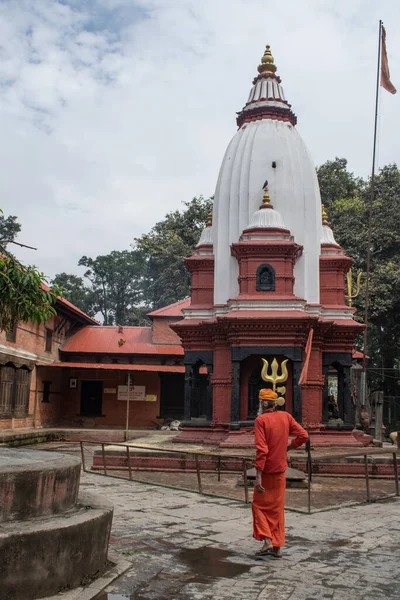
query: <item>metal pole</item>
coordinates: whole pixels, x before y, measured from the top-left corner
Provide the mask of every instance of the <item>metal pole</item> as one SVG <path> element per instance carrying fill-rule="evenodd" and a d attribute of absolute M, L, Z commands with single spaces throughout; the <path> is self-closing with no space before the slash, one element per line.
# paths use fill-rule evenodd
<path fill-rule="evenodd" d="M 218 472 L 218 482 L 220 482 L 221 478 L 221 456 L 219 456 L 218 459 L 218 468 L 217 466 Z"/>
<path fill-rule="evenodd" d="M 248 504 L 249 500 L 248 487 L 247 468 L 247 462 L 245 458 L 243 460 L 243 475 L 244 483 L 245 499 L 245 503 Z"/>
<path fill-rule="evenodd" d="M 128 469 L 129 475 L 129 479 L 132 480 L 132 469 L 130 459 L 130 449 L 128 445 L 126 447 L 127 457 Z"/>
<path fill-rule="evenodd" d="M 395 452 L 393 452 L 393 460 L 394 472 L 395 482 L 396 496 L 400 496 L 399 481 L 398 468 L 397 453 Z"/>
<path fill-rule="evenodd" d="M 104 475 L 107 475 L 106 462 L 105 447 L 104 443 L 101 444 L 102 448 L 103 464 Z"/>
<path fill-rule="evenodd" d="M 371 501 L 370 492 L 369 475 L 368 468 L 368 456 L 366 455 L 364 455 L 365 473 L 366 487 L 366 491 L 367 501 L 369 503 Z"/>
<path fill-rule="evenodd" d="M 202 494 L 202 487 L 201 478 L 200 467 L 199 462 L 198 455 L 196 455 L 195 458 L 196 467 L 198 484 L 198 489 L 200 494 Z"/>
<path fill-rule="evenodd" d="M 311 514 L 311 492 L 312 472 L 312 468 L 311 449 L 310 440 L 308 439 L 306 443 L 307 457 L 307 481 L 308 485 L 307 494 L 308 509 L 308 513 Z"/>
<path fill-rule="evenodd" d="M 379 24 L 378 49 L 377 76 L 376 83 L 375 113 L 372 164 L 371 183 L 368 222 L 367 249 L 366 283 L 365 290 L 365 299 L 364 322 L 365 326 L 363 344 L 363 370 L 365 379 L 364 392 L 364 396 L 361 403 L 366 406 L 367 372 L 367 360 L 368 330 L 369 308 L 369 283 L 371 267 L 372 221 L 373 223 L 373 208 L 375 192 L 375 171 L 376 149 L 378 114 L 379 87 L 380 83 L 381 51 L 382 23 L 380 19 Z"/>
<path fill-rule="evenodd" d="M 80 441 L 81 454 L 82 460 L 82 467 L 84 472 L 86 472 L 85 459 L 84 452 L 83 443 L 84 442 Z"/>
<path fill-rule="evenodd" d="M 128 372 L 127 400 L 126 415 L 126 420 L 125 437 L 125 441 L 128 441 L 129 437 L 129 414 L 130 394 L 130 389 L 131 383 L 130 372 Z"/>

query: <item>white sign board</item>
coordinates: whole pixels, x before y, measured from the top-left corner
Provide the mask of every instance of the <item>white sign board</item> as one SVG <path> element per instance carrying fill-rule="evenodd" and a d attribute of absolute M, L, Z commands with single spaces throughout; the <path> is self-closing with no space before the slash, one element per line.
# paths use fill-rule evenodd
<path fill-rule="evenodd" d="M 129 401 L 145 401 L 145 394 L 146 390 L 145 386 L 130 386 Z M 128 398 L 128 385 L 118 385 L 118 394 L 117 399 L 126 402 Z"/>

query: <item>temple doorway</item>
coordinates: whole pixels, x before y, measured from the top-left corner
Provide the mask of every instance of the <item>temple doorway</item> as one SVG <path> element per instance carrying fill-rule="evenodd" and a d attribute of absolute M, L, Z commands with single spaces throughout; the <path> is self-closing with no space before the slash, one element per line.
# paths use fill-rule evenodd
<path fill-rule="evenodd" d="M 179 373 L 160 373 L 160 417 L 166 419 L 175 419 L 182 420 L 184 413 L 184 375 Z"/>

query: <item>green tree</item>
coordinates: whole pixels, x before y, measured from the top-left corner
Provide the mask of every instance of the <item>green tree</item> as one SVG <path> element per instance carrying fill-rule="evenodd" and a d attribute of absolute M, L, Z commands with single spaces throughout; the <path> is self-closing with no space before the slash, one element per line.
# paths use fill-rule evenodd
<path fill-rule="evenodd" d="M 24 265 L 13 256 L 7 249 L 7 244 L 16 243 L 15 239 L 21 227 L 17 222 L 16 217 L 3 217 L 1 210 L 0 214 L 0 331 L 7 331 L 20 321 L 25 322 L 30 320 L 35 323 L 46 321 L 52 316 L 56 314 L 54 306 L 57 297 L 62 291 L 56 287 L 52 290 L 45 285 L 46 279 L 43 273 L 39 272 L 35 266 Z"/>
<path fill-rule="evenodd" d="M 127 324 L 128 319 L 134 321 L 134 314 L 132 308 L 142 305 L 144 262 L 141 252 L 137 250 L 125 250 L 123 251 L 113 251 L 107 255 L 102 255 L 93 259 L 84 255 L 77 264 L 88 267 L 84 275 L 91 283 L 90 290 L 94 299 L 93 310 L 102 314 L 104 326 L 113 324 L 122 325 Z"/>
<path fill-rule="evenodd" d="M 356 196 L 365 184 L 361 178 L 356 178 L 353 173 L 347 171 L 347 159 L 337 157 L 332 161 L 327 161 L 317 169 L 319 183 L 322 201 L 328 211 L 331 209 L 333 203 L 338 200 L 350 199 Z"/>
<path fill-rule="evenodd" d="M 396 379 L 390 369 L 395 369 L 400 359 L 400 216 L 399 212 L 400 188 L 400 171 L 396 165 L 387 165 L 375 176 L 375 193 L 373 202 L 370 291 L 369 309 L 368 353 L 371 357 L 369 364 L 371 374 L 385 371 L 387 375 L 384 379 L 384 390 L 386 395 L 399 395 L 396 386 Z M 357 179 L 346 170 L 347 162 L 343 159 L 337 159 L 318 168 L 322 201 L 328 207 L 329 218 L 336 240 L 354 260 L 353 271 L 360 271 L 364 273 L 360 296 L 355 300 L 356 318 L 363 322 L 365 301 L 365 278 L 367 255 L 367 240 L 371 191 L 370 182 Z M 375 385 L 379 381 L 375 378 Z"/>
<path fill-rule="evenodd" d="M 55 275 L 54 279 L 50 282 L 53 286 L 56 285 L 63 289 L 63 296 L 70 302 L 90 316 L 94 317 L 96 313 L 96 298 L 92 290 L 86 286 L 82 277 L 76 275 L 63 272 Z"/>
<path fill-rule="evenodd" d="M 5 217 L 0 210 L 0 245 L 2 249 L 7 248 L 7 245 L 14 242 L 18 234 L 21 230 L 21 225 L 17 221 L 17 216 L 11 216 Z"/>
<path fill-rule="evenodd" d="M 164 306 L 182 299 L 189 295 L 190 279 L 183 260 L 192 254 L 193 249 L 198 242 L 201 232 L 205 226 L 212 204 L 212 198 L 205 199 L 201 196 L 183 204 L 186 208 L 182 211 L 176 210 L 167 214 L 164 219 L 156 224 L 149 233 L 135 239 L 133 247 L 141 252 L 145 261 L 145 274 L 143 290 L 143 298 L 146 305 L 154 309 Z"/>

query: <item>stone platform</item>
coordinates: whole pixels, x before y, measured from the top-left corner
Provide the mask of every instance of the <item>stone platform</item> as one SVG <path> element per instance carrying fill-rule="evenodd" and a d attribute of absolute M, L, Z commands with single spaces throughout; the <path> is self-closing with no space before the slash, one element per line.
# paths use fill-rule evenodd
<path fill-rule="evenodd" d="M 88 493 L 78 497 L 81 465 L 77 457 L 35 450 L 0 448 L 0 600 L 32 600 L 55 593 L 61 590 L 78 586 L 82 581 L 95 577 L 106 567 L 108 547 L 113 511 L 112 505 Z"/>

